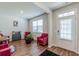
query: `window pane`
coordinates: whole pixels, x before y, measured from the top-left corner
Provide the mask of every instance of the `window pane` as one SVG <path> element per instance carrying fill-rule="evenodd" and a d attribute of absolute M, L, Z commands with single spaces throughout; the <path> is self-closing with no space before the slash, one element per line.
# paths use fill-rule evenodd
<path fill-rule="evenodd" d="M 37 32 L 37 26 L 33 26 L 33 32 Z"/>
<path fill-rule="evenodd" d="M 37 21 L 33 21 L 33 25 L 32 23 L 33 27 L 33 32 L 37 32 Z"/>
<path fill-rule="evenodd" d="M 43 27 L 42 26 L 38 26 L 38 32 L 43 32 Z"/>
<path fill-rule="evenodd" d="M 43 20 L 38 20 L 38 32 L 43 32 Z"/>
<path fill-rule="evenodd" d="M 66 37 L 67 39 L 71 39 L 71 35 L 69 34 L 67 34 Z"/>
<path fill-rule="evenodd" d="M 33 21 L 33 26 L 37 26 L 37 21 Z"/>
<path fill-rule="evenodd" d="M 60 38 L 64 38 L 62 33 L 60 33 Z"/>
<path fill-rule="evenodd" d="M 43 20 L 35 20 L 37 21 L 33 21 L 33 32 L 43 32 Z"/>
<path fill-rule="evenodd" d="M 43 20 L 38 20 L 38 26 L 41 25 L 43 25 Z"/>
<path fill-rule="evenodd" d="M 71 30 L 72 20 L 70 19 L 62 19 L 64 20 L 60 20 L 60 38 L 71 40 Z"/>

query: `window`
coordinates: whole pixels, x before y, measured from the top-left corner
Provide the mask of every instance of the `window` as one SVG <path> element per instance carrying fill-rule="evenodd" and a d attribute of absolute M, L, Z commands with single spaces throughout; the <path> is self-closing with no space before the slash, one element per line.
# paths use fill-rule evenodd
<path fill-rule="evenodd" d="M 33 21 L 33 32 L 37 32 L 37 21 Z"/>
<path fill-rule="evenodd" d="M 71 11 L 71 12 L 60 14 L 58 16 L 59 18 L 62 17 L 74 15 L 74 11 Z"/>
<path fill-rule="evenodd" d="M 32 26 L 33 24 L 33 32 L 43 32 L 43 20 L 42 19 L 40 20 L 33 21 Z"/>
<path fill-rule="evenodd" d="M 71 40 L 71 29 L 72 25 L 71 27 L 72 23 L 72 19 L 64 19 L 60 20 L 60 38 L 63 39 Z"/>

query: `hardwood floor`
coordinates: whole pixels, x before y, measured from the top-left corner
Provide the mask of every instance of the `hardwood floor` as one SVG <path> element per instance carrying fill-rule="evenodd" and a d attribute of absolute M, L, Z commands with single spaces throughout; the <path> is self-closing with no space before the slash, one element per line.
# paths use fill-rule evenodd
<path fill-rule="evenodd" d="M 15 41 L 10 43 L 10 45 L 14 45 L 16 48 L 16 53 L 15 51 L 14 56 L 39 56 L 42 52 L 46 50 L 46 49 L 51 51 L 52 52 L 53 52 L 61 56 L 78 56 L 78 54 L 76 54 L 76 53 L 62 48 L 56 47 L 49 48 L 46 46 L 42 46 L 36 43 L 36 41 L 35 41 L 30 44 L 25 44 L 25 41 L 23 40 L 18 40 L 20 41 Z"/>
<path fill-rule="evenodd" d="M 72 51 L 67 50 L 59 47 L 54 47 L 54 46 L 51 48 L 47 48 L 48 50 L 57 54 L 61 56 L 79 56 L 78 54 Z"/>
<path fill-rule="evenodd" d="M 37 56 L 41 54 L 47 47 L 48 46 L 45 46 L 37 45 L 36 41 L 35 41 L 30 44 L 26 44 L 24 40 L 18 40 L 20 41 L 15 41 L 10 43 L 10 45 L 14 45 L 16 48 L 16 53 L 15 51 L 14 56 Z"/>

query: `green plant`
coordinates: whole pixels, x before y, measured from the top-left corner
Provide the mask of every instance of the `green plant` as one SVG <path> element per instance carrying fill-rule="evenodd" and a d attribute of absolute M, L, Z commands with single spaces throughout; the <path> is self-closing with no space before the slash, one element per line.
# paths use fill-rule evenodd
<path fill-rule="evenodd" d="M 25 38 L 26 43 L 31 43 L 33 40 L 32 34 L 30 34 L 26 37 Z"/>

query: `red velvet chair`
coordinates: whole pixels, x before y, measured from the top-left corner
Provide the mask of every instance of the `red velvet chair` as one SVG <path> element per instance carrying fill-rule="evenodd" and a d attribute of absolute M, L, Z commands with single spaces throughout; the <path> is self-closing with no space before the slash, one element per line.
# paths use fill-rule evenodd
<path fill-rule="evenodd" d="M 46 33 L 42 33 L 41 36 L 37 37 L 37 43 L 39 43 L 41 45 L 47 45 L 48 43 L 48 34 Z"/>
<path fill-rule="evenodd" d="M 1 44 L 0 47 L 0 56 L 11 56 L 12 52 L 11 54 L 11 48 L 7 45 L 9 44 Z"/>
<path fill-rule="evenodd" d="M 31 32 L 25 32 L 24 34 L 24 38 L 28 36 L 30 33 Z"/>

